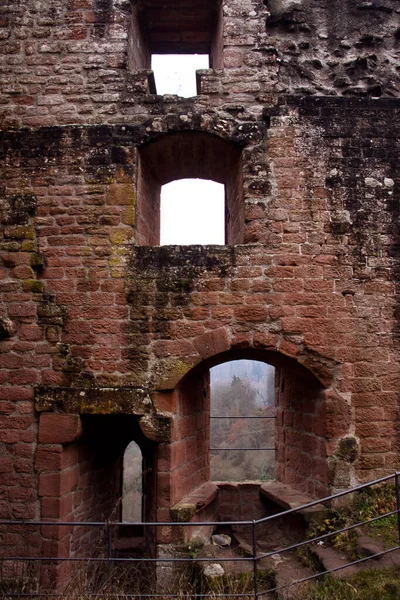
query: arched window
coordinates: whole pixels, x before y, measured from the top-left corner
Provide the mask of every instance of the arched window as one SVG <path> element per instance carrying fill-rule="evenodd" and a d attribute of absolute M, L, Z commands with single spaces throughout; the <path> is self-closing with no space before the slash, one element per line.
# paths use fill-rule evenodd
<path fill-rule="evenodd" d="M 210 404 L 211 414 L 210 437 L 210 463 L 211 479 L 215 481 L 238 481 L 274 479 L 275 462 L 275 368 L 263 362 L 251 360 L 237 360 L 220 364 L 210 370 Z"/>
<path fill-rule="evenodd" d="M 163 136 L 141 148 L 139 155 L 138 197 L 137 210 L 137 245 L 160 245 L 160 198 L 162 186 L 178 180 L 187 179 L 198 179 L 209 180 L 224 185 L 224 242 L 230 244 L 239 244 L 243 242 L 244 230 L 244 209 L 242 180 L 241 147 L 211 134 L 194 131 L 186 131 Z M 207 212 L 203 205 L 203 213 L 207 219 Z M 187 201 L 192 201 L 190 196 Z"/>
<path fill-rule="evenodd" d="M 139 523 L 143 521 L 143 459 L 140 447 L 132 440 L 126 448 L 123 459 L 123 472 L 122 495 L 122 520 L 126 522 L 135 522 Z"/>

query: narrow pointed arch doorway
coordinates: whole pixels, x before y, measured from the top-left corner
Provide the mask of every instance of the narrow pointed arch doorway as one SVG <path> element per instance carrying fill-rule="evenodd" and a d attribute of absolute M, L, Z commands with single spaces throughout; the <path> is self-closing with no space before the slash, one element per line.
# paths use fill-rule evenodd
<path fill-rule="evenodd" d="M 143 499 L 143 457 L 142 452 L 139 446 L 136 442 L 132 441 L 128 445 L 125 450 L 123 458 L 122 481 L 122 521 L 140 523 L 143 521 L 144 504 Z"/>

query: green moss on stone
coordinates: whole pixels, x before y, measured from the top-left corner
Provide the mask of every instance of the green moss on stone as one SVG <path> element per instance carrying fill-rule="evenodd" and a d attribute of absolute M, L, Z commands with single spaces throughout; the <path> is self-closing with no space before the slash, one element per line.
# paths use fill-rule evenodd
<path fill-rule="evenodd" d="M 338 448 L 336 453 L 337 457 L 346 461 L 347 462 L 351 463 L 355 461 L 357 457 L 358 453 L 358 444 L 357 440 L 353 437 L 347 437 L 342 439 L 339 443 Z"/>
<path fill-rule="evenodd" d="M 22 251 L 27 252 L 33 252 L 35 248 L 35 241 L 31 240 L 24 240 L 21 245 L 21 247 Z"/>
<path fill-rule="evenodd" d="M 6 237 L 15 239 L 34 240 L 35 238 L 35 230 L 33 225 L 21 226 L 17 226 L 7 229 L 6 233 Z"/>
<path fill-rule="evenodd" d="M 23 284 L 23 288 L 30 291 L 34 293 L 40 294 L 44 292 L 45 287 L 43 282 L 31 279 L 27 279 L 29 280 L 24 280 Z"/>
<path fill-rule="evenodd" d="M 43 255 L 39 253 L 36 252 L 31 255 L 30 259 L 30 263 L 31 267 L 35 270 L 39 270 L 43 268 L 45 263 L 45 260 Z"/>
<path fill-rule="evenodd" d="M 195 504 L 178 504 L 170 509 L 170 513 L 172 521 L 177 522 L 189 522 L 192 518 L 195 513 L 196 509 Z"/>

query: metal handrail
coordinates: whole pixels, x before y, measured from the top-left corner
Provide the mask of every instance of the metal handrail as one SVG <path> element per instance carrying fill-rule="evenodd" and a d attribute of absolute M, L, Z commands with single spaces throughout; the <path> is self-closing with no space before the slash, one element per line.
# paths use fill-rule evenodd
<path fill-rule="evenodd" d="M 223 557 L 213 560 L 217 562 L 253 562 L 253 590 L 245 593 L 232 593 L 212 594 L 217 598 L 247 598 L 251 596 L 256 600 L 261 596 L 284 588 L 291 587 L 372 559 L 380 557 L 400 549 L 400 544 L 390 549 L 300 579 L 281 586 L 259 591 L 258 583 L 258 565 L 261 560 L 326 540 L 332 537 L 397 514 L 397 521 L 400 541 L 400 472 L 392 474 L 338 493 L 256 520 L 185 522 L 152 522 L 90 521 L 83 522 L 50 520 L 42 521 L 1 519 L 0 526 L 13 526 L 20 525 L 24 527 L 55 526 L 107 528 L 108 557 L 72 557 L 36 556 L 28 557 L 16 556 L 2 557 L 0 560 L 20 562 L 42 562 L 60 563 L 68 561 L 74 563 L 80 562 L 91 563 L 166 563 L 209 562 L 214 559 L 200 557 L 182 558 L 171 557 L 165 558 L 154 558 L 146 557 L 132 558 L 113 557 L 112 552 L 112 531 L 119 526 L 161 527 L 166 526 L 170 527 L 235 526 L 250 526 L 252 539 L 252 555 L 245 557 Z M 395 483 L 396 497 L 396 509 L 386 513 L 340 529 L 282 548 L 261 554 L 257 552 L 257 526 L 277 518 L 289 515 L 322 504 L 327 504 L 338 498 L 369 488 L 375 485 L 387 482 L 394 479 Z M 29 592 L 7 593 L 7 598 L 58 598 L 63 597 L 63 593 Z M 180 598 L 183 594 L 160 594 L 124 593 L 123 598 Z M 89 597 L 113 597 L 118 598 L 120 594 L 85 593 Z M 197 598 L 209 597 L 209 594 L 195 593 Z M 68 594 L 68 598 L 73 599 L 74 595 Z"/>
<path fill-rule="evenodd" d="M 256 448 L 252 447 L 246 448 L 237 448 L 231 447 L 227 448 L 223 447 L 218 447 L 220 448 L 211 448 L 208 450 L 213 451 L 275 451 L 275 447 L 261 448 Z"/>
<path fill-rule="evenodd" d="M 276 419 L 278 418 L 274 415 L 275 416 L 211 416 L 208 418 L 213 419 L 254 419 L 258 420 L 263 419 Z"/>

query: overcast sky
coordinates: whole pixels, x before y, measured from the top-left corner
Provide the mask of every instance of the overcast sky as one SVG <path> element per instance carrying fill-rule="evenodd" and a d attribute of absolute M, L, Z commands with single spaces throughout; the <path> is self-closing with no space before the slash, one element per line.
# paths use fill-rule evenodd
<path fill-rule="evenodd" d="M 152 68 L 155 77 L 157 93 L 161 95 L 168 94 L 174 94 L 185 97 L 196 96 L 196 80 L 195 71 L 201 69 L 209 69 L 209 59 L 208 55 L 152 55 Z"/>
<path fill-rule="evenodd" d="M 224 219 L 224 186 L 214 182 L 196 179 L 185 179 L 172 182 L 162 187 L 161 198 L 161 230 L 160 241 L 161 245 L 178 244 L 184 245 L 191 244 L 225 244 Z M 152 68 L 154 72 L 158 94 L 175 94 L 185 97 L 196 96 L 196 80 L 195 71 L 199 69 L 207 69 L 209 64 L 207 55 L 152 55 Z"/>

